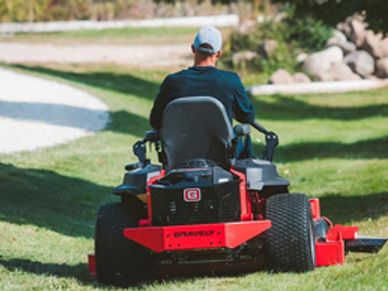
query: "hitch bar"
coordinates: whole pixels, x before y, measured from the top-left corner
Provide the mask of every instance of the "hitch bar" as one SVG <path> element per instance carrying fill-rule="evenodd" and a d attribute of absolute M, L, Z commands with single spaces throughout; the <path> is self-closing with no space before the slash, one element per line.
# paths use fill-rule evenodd
<path fill-rule="evenodd" d="M 346 240 L 345 243 L 345 247 L 346 251 L 357 252 L 375 253 L 379 252 L 382 247 L 383 247 L 387 240 L 386 238 L 380 238 L 364 236 L 357 236 L 357 238 L 353 240 Z"/>

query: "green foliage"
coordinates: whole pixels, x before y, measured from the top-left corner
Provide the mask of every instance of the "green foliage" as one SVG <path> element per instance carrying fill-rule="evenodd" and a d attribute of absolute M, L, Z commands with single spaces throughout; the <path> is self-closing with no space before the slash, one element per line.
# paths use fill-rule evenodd
<path fill-rule="evenodd" d="M 286 18 L 280 22 L 270 21 L 263 22 L 247 33 L 233 32 L 225 45 L 225 53 L 227 57 L 224 63 L 225 65 L 244 72 L 245 71 L 264 74 L 266 76 L 270 75 L 279 68 L 283 68 L 291 72 L 295 72 L 298 68 L 296 57 L 301 51 L 310 52 L 320 50 L 324 48 L 325 44 L 331 35 L 332 28 L 322 22 L 311 17 L 303 18 L 297 18 L 293 16 L 293 11 L 289 10 Z M 249 51 L 258 52 L 257 58 L 245 62 L 235 63 L 232 62 L 233 54 L 243 51 Z M 273 53 L 269 57 L 264 53 L 262 49 L 263 44 L 269 40 L 276 40 L 277 46 Z"/>
<path fill-rule="evenodd" d="M 384 32 L 388 32 L 388 19 L 387 15 L 388 7 L 388 1 L 384 0 L 324 0 L 326 1 L 318 0 L 298 0 L 294 1 L 286 0 L 271 0 L 275 3 L 284 3 L 294 5 L 296 8 L 296 17 L 301 18 L 309 16 L 319 19 L 330 25 L 335 25 L 343 20 L 347 17 L 357 13 L 365 13 L 366 20 L 369 24 L 371 29 Z"/>
<path fill-rule="evenodd" d="M 330 37 L 332 33 L 332 28 L 326 25 L 321 21 L 313 18 L 310 16 L 305 18 L 298 18 L 296 17 L 292 20 L 287 20 L 289 32 L 288 40 L 293 41 L 299 47 L 307 51 L 312 52 L 317 51 L 323 48 Z"/>

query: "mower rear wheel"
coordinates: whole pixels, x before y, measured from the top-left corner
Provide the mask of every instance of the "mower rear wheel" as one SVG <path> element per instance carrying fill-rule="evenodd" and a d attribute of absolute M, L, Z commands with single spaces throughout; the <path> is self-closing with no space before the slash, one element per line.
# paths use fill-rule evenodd
<path fill-rule="evenodd" d="M 266 242 L 267 262 L 271 270 L 275 271 L 290 272 L 306 272 L 315 269 L 315 246 L 313 224 L 311 214 L 310 202 L 305 194 L 281 194 L 269 197 L 266 203 L 265 218 L 272 221 L 272 227 L 266 233 Z"/>
<path fill-rule="evenodd" d="M 145 279 L 150 268 L 149 264 L 150 260 L 149 255 L 144 248 L 129 240 L 123 236 L 123 229 L 137 226 L 140 212 L 135 208 L 123 203 L 112 203 L 103 205 L 99 208 L 97 216 L 95 237 L 96 273 L 98 283 L 126 287 Z"/>

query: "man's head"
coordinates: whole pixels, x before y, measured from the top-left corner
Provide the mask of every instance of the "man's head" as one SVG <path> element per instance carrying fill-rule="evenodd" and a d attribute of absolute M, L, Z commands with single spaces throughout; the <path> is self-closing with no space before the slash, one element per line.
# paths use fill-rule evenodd
<path fill-rule="evenodd" d="M 195 57 L 195 65 L 202 66 L 215 66 L 216 62 L 219 58 L 221 56 L 222 36 L 220 31 L 214 27 L 209 26 L 201 28 L 196 35 L 194 41 L 192 45 L 192 51 Z"/>

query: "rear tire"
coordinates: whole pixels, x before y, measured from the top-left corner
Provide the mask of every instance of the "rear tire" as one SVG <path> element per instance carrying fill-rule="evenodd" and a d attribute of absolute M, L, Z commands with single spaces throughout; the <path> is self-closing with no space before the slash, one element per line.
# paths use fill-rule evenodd
<path fill-rule="evenodd" d="M 123 229 L 130 227 L 137 227 L 140 211 L 123 203 L 112 203 L 104 205 L 99 208 L 97 216 L 95 236 L 96 272 L 97 281 L 102 284 L 124 287 L 134 284 L 145 279 L 150 269 L 150 256 L 144 248 L 128 239 L 123 236 Z"/>
<path fill-rule="evenodd" d="M 315 269 L 315 246 L 313 224 L 311 214 L 310 202 L 305 194 L 280 194 L 269 197 L 266 203 L 265 218 L 272 221 L 272 227 L 266 233 L 266 255 L 267 262 L 271 270 L 275 271 L 290 272 L 306 272 Z"/>

